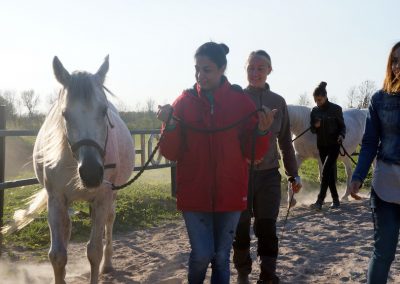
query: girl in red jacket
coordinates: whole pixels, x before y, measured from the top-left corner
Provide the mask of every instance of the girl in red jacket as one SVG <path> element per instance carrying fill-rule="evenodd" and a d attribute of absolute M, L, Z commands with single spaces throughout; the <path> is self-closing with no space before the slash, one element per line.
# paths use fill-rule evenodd
<path fill-rule="evenodd" d="M 161 153 L 169 160 L 176 161 L 177 167 L 177 208 L 182 211 L 191 245 L 188 278 L 190 284 L 203 283 L 209 262 L 212 266 L 211 283 L 228 284 L 230 276 L 229 261 L 231 246 L 240 214 L 247 206 L 248 162 L 252 157 L 253 151 L 255 160 L 261 159 L 267 150 L 269 137 L 267 130 L 273 122 L 274 111 L 257 112 L 254 104 L 238 86 L 232 86 L 224 75 L 227 63 L 226 56 L 230 49 L 224 44 L 208 42 L 199 47 L 195 54 L 195 74 L 197 82 L 192 89 L 185 90 L 175 101 L 172 106 L 168 105 L 159 108 L 158 119 L 164 122 L 162 131 L 164 136 L 160 146 Z M 211 129 L 220 130 L 211 132 L 198 131 Z M 173 114 L 173 119 L 168 118 Z M 252 146 L 253 137 L 255 141 Z M 238 124 L 234 123 L 243 120 Z"/>

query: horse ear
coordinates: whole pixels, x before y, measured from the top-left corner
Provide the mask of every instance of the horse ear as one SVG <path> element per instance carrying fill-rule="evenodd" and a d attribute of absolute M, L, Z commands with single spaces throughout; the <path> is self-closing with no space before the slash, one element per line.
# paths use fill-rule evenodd
<path fill-rule="evenodd" d="M 70 76 L 69 72 L 65 69 L 61 62 L 56 55 L 53 60 L 53 68 L 54 74 L 56 78 L 64 87 L 68 86 L 70 80 Z"/>
<path fill-rule="evenodd" d="M 105 77 L 109 69 L 109 56 L 108 54 L 105 58 L 103 63 L 98 70 L 95 75 L 99 80 L 101 83 L 102 84 L 104 83 L 105 79 Z"/>

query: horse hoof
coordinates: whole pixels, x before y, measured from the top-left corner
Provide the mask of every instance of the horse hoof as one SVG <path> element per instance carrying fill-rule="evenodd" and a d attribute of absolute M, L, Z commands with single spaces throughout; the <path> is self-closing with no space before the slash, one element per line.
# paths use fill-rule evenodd
<path fill-rule="evenodd" d="M 106 266 L 108 267 L 103 267 L 102 270 L 102 274 L 106 274 L 110 273 L 114 271 L 114 268 L 111 266 Z"/>
<path fill-rule="evenodd" d="M 362 197 L 356 194 L 351 194 L 352 197 L 356 200 L 361 200 L 362 198 Z"/>

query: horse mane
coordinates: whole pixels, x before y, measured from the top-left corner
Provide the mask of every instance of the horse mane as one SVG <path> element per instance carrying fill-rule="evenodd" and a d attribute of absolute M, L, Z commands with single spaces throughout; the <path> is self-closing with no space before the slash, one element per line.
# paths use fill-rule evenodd
<path fill-rule="evenodd" d="M 38 163 L 40 163 L 47 167 L 52 168 L 56 166 L 58 162 L 61 158 L 64 147 L 68 145 L 67 138 L 65 134 L 62 116 L 61 105 L 62 100 L 61 99 L 64 93 L 63 89 L 59 95 L 58 99 L 54 103 L 49 112 L 41 128 L 40 132 L 42 141 L 41 142 L 41 148 L 35 153 L 35 157 Z"/>

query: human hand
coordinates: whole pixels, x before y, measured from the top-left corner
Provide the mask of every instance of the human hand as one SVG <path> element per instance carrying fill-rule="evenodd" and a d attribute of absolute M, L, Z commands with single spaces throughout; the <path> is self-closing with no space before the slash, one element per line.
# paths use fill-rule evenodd
<path fill-rule="evenodd" d="M 302 187 L 301 178 L 298 176 L 295 177 L 290 179 L 289 178 L 290 185 L 294 193 L 298 193 Z"/>
<path fill-rule="evenodd" d="M 357 194 L 359 191 L 362 185 L 362 182 L 358 181 L 352 181 L 349 188 L 350 190 L 350 194 L 354 199 L 359 200 L 362 198 Z"/>
<path fill-rule="evenodd" d="M 315 124 L 314 122 L 314 127 L 317 128 L 319 128 L 321 125 L 321 119 L 316 119 Z"/>
<path fill-rule="evenodd" d="M 170 116 L 173 111 L 173 109 L 171 105 L 169 104 L 167 104 L 162 106 L 158 105 L 157 118 L 159 120 L 165 123 L 167 122 L 170 117 Z M 173 120 L 171 118 L 170 123 L 171 124 Z"/>
<path fill-rule="evenodd" d="M 277 109 L 270 110 L 270 109 L 265 106 L 262 106 L 262 110 L 264 111 L 259 111 L 258 114 L 259 121 L 258 126 L 259 130 L 265 132 L 263 131 L 267 131 L 271 126 L 274 120 L 274 117 L 277 112 Z"/>
<path fill-rule="evenodd" d="M 339 135 L 337 141 L 339 144 L 343 144 L 342 143 L 344 139 L 345 138 L 341 135 Z"/>

